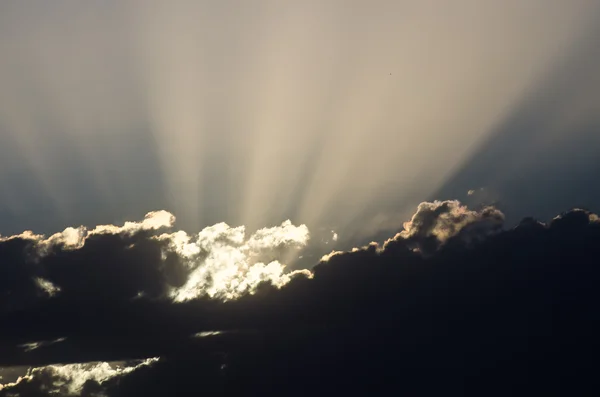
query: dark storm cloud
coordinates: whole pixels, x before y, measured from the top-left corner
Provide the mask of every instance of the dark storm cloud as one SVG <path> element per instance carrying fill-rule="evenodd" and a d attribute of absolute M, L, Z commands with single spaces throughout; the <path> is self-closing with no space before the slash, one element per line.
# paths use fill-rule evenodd
<path fill-rule="evenodd" d="M 237 299 L 225 301 L 203 297 L 177 304 L 168 299 L 148 299 L 161 296 L 165 273 L 160 267 L 160 251 L 142 231 L 126 236 L 115 251 L 115 234 L 99 235 L 74 252 L 106 258 L 87 261 L 78 256 L 65 262 L 74 275 L 48 272 L 42 276 L 62 288 L 56 296 L 22 310 L 3 314 L 0 330 L 1 365 L 30 365 L 42 368 L 46 364 L 120 360 L 162 357 L 158 362 L 101 382 L 90 382 L 82 395 L 128 396 L 133 395 L 227 395 L 260 393 L 271 395 L 325 395 L 329 393 L 409 394 L 426 395 L 445 393 L 481 395 L 583 393 L 592 391 L 598 302 L 600 222 L 595 214 L 582 210 L 568 211 L 546 224 L 527 218 L 510 230 L 498 230 L 503 218 L 493 207 L 472 211 L 456 202 L 423 203 L 402 232 L 382 245 L 374 244 L 356 250 L 329 254 L 312 269 L 314 277 L 294 277 L 279 289 L 267 282 Z M 18 386 L 31 388 L 21 395 L 42 395 L 52 381 L 36 376 Z M 433 238 L 437 240 L 426 256 L 414 249 L 414 243 Z M 3 241 L 15 252 L 28 252 L 22 238 Z M 50 341 L 65 338 L 25 352 L 22 346 L 28 341 Z M 28 270 L 13 279 L 34 291 Z M 1 389 L 0 396 L 10 396 L 17 386 Z M 110 267 L 106 274 L 89 267 Z M 148 296 L 132 299 L 142 289 Z M 49 268 L 59 267 L 58 256 Z M 125 253 L 133 242 L 133 254 Z"/>

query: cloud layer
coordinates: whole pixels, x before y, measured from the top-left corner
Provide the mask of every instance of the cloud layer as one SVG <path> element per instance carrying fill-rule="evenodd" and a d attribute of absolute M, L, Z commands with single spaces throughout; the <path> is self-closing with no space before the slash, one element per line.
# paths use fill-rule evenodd
<path fill-rule="evenodd" d="M 597 285 L 600 281 L 596 247 L 600 239 L 599 216 L 584 210 L 570 210 L 546 224 L 526 218 L 515 228 L 502 230 L 502 214 L 491 206 L 472 211 L 456 201 L 422 203 L 402 231 L 382 244 L 375 243 L 346 252 L 334 250 L 303 275 L 288 274 L 272 259 L 307 242 L 309 232 L 288 222 L 246 236 L 243 228 L 217 224 L 194 236 L 181 231 L 169 233 L 139 226 L 103 228 L 112 232 L 86 234 L 82 244 L 48 243 L 48 239 L 28 234 L 4 239 L 0 245 L 3 268 L 17 264 L 25 269 L 2 283 L 5 302 L 0 331 L 0 365 L 35 366 L 17 384 L 6 384 L 0 395 L 44 395 L 55 388 L 83 395 L 227 395 L 255 393 L 287 395 L 326 395 L 332 390 L 387 395 L 391 392 L 438 396 L 440 392 L 481 395 L 581 393 L 592 391 L 597 317 L 594 313 L 600 301 Z M 104 364 L 83 367 L 77 363 L 140 359 L 162 357 L 158 362 L 118 374 Z M 34 281 L 40 276 L 59 289 L 52 297 Z M 25 304 L 14 304 L 24 291 L 42 293 Z M 161 226 L 170 227 L 172 217 L 161 217 Z M 214 272 L 210 278 L 199 270 L 205 268 Z"/>
<path fill-rule="evenodd" d="M 310 272 L 288 271 L 278 259 L 304 248 L 309 240 L 309 231 L 305 225 L 296 226 L 287 220 L 279 226 L 260 229 L 248 237 L 243 226 L 233 227 L 223 223 L 208 227 L 193 236 L 184 232 L 158 233 L 173 227 L 176 218 L 167 211 L 149 212 L 141 222 L 126 222 L 123 226 L 101 225 L 89 230 L 85 227 L 71 227 L 47 237 L 27 231 L 18 235 L 0 238 L 0 250 L 4 280 L 0 287 L 0 293 L 8 299 L 3 300 L 8 309 L 17 302 L 25 303 L 41 297 L 67 296 L 71 299 L 97 300 L 106 299 L 129 299 L 142 296 L 153 298 L 171 297 L 175 301 L 184 301 L 203 296 L 231 299 L 252 291 L 264 281 L 281 287 L 296 275 L 310 276 Z"/>

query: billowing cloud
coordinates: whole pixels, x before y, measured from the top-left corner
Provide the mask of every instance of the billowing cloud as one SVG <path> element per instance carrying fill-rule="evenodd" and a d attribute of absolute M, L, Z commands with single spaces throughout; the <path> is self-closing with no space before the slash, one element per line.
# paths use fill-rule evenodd
<path fill-rule="evenodd" d="M 422 203 L 400 233 L 385 242 L 329 254 L 310 269 L 309 277 L 295 277 L 281 268 L 279 262 L 261 260 L 307 244 L 308 230 L 287 222 L 246 236 L 245 228 L 216 224 L 194 235 L 181 231 L 158 234 L 156 230 L 88 236 L 77 250 L 55 245 L 40 257 L 30 239 L 12 238 L 0 243 L 3 265 L 18 263 L 26 269 L 14 282 L 33 274 L 62 288 L 54 297 L 1 314 L 0 365 L 25 365 L 38 368 L 0 390 L 0 396 L 47 396 L 50 390 L 65 394 L 119 396 L 142 395 L 183 395 L 191 390 L 208 395 L 270 394 L 285 395 L 320 395 L 322 390 L 378 395 L 394 390 L 418 395 L 461 394 L 466 383 L 480 396 L 492 385 L 506 395 L 517 387 L 532 394 L 569 391 L 582 396 L 589 392 L 594 369 L 596 312 L 600 299 L 597 286 L 600 281 L 596 247 L 600 239 L 598 216 L 584 209 L 565 212 L 546 224 L 527 217 L 514 228 L 502 230 L 502 213 L 492 207 L 470 209 L 455 201 Z M 159 362 L 120 375 L 104 364 L 54 364 L 138 359 L 163 356 Z M 39 343 L 63 337 L 62 343 Z M 150 288 L 157 282 L 165 288 Z M 35 254 L 38 261 L 26 260 Z"/>
<path fill-rule="evenodd" d="M 281 287 L 297 274 L 311 275 L 308 271 L 289 272 L 280 260 L 288 253 L 306 246 L 309 240 L 309 231 L 305 225 L 295 226 L 288 220 L 278 226 L 260 229 L 246 237 L 245 226 L 234 227 L 221 223 L 207 227 L 195 235 L 188 235 L 185 231 L 157 234 L 162 230 L 172 228 L 176 218 L 167 211 L 149 212 L 141 222 L 126 222 L 123 226 L 103 225 L 89 229 L 85 227 L 70 227 L 49 237 L 28 231 L 18 235 L 1 238 L 0 247 L 8 250 L 3 257 L 13 256 L 19 260 L 11 265 L 19 268 L 10 271 L 8 263 L 3 270 L 13 273 L 9 277 L 20 277 L 19 285 L 7 278 L 3 293 L 9 294 L 28 294 L 29 299 L 64 295 L 79 299 L 132 298 L 137 296 L 156 297 L 170 297 L 176 301 L 183 301 L 203 296 L 225 299 L 230 299 L 252 291 L 263 282 Z"/>
<path fill-rule="evenodd" d="M 169 297 L 178 303 L 204 296 L 222 299 L 232 299 L 253 291 L 264 282 L 280 288 L 296 276 L 312 277 L 310 270 L 288 271 L 284 262 L 300 249 L 307 246 L 311 234 L 305 225 L 295 226 L 288 220 L 278 226 L 262 228 L 247 236 L 245 226 L 232 227 L 225 223 L 218 223 L 191 235 L 182 230 L 157 234 L 174 226 L 175 217 L 167 211 L 156 211 L 147 214 L 141 222 L 126 222 L 123 226 L 103 225 L 89 229 L 85 227 L 70 227 L 47 238 L 28 231 L 19 235 L 3 238 L 0 244 L 17 245 L 11 253 L 19 258 L 23 284 L 30 283 L 38 296 L 54 297 L 61 294 L 79 299 L 130 298 L 142 296 L 149 297 Z M 499 230 L 502 225 L 503 214 L 492 206 L 472 211 L 457 201 L 438 201 L 421 203 L 410 221 L 404 223 L 404 230 L 395 237 L 424 253 L 431 253 L 451 238 L 459 236 L 468 240 L 481 237 Z M 338 234 L 332 230 L 332 241 L 337 242 Z"/>
<path fill-rule="evenodd" d="M 74 249 L 81 248 L 85 242 L 86 238 L 96 235 L 110 234 L 117 235 L 132 235 L 141 231 L 150 231 L 173 227 L 175 220 L 174 215 L 166 211 L 162 210 L 158 211 L 149 212 L 141 222 L 135 222 L 127 221 L 123 226 L 109 225 L 99 225 L 89 231 L 85 226 L 76 227 L 68 227 L 64 231 L 54 234 L 47 238 L 43 235 L 35 234 L 31 231 L 25 231 L 18 235 L 7 237 L 0 236 L 0 242 L 7 241 L 13 239 L 21 239 L 34 242 L 41 255 L 45 255 L 47 250 L 54 246 L 60 246 L 64 249 Z"/>
<path fill-rule="evenodd" d="M 244 227 L 231 227 L 224 223 L 205 228 L 198 235 L 193 237 L 181 232 L 160 235 L 159 240 L 169 241 L 169 245 L 182 259 L 190 274 L 185 284 L 171 293 L 175 301 L 185 301 L 204 295 L 229 299 L 236 297 L 243 293 L 250 291 L 262 282 L 266 281 L 278 286 L 285 285 L 296 273 L 311 274 L 307 271 L 286 273 L 285 266 L 275 259 L 266 264 L 255 259 L 283 248 L 305 246 L 309 239 L 309 231 L 305 225 L 296 227 L 288 220 L 279 226 L 260 229 L 246 239 Z"/>
<path fill-rule="evenodd" d="M 424 253 L 430 253 L 451 238 L 460 235 L 468 239 L 484 237 L 489 234 L 500 231 L 503 225 L 504 217 L 503 213 L 494 207 L 485 207 L 479 210 L 469 210 L 466 206 L 455 200 L 424 202 L 419 205 L 416 212 L 409 221 L 404 223 L 404 230 L 397 235 L 396 239 L 400 238 L 409 242 Z"/>

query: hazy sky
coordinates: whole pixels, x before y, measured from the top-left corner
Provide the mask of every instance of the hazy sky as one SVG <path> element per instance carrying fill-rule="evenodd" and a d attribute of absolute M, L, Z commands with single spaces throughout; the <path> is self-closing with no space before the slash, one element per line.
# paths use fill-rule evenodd
<path fill-rule="evenodd" d="M 433 199 L 505 200 L 516 214 L 534 212 L 537 201 L 563 197 L 538 216 L 547 216 L 575 205 L 593 206 L 600 194 L 573 194 L 582 202 L 569 199 L 571 180 L 585 193 L 594 156 L 575 161 L 582 147 L 593 153 L 597 143 L 600 56 L 598 51 L 600 3 L 594 0 L 420 1 L 114 1 L 2 1 L 0 14 L 0 233 L 9 234 L 28 229 L 46 233 L 79 224 L 94 225 L 141 218 L 147 211 L 164 209 L 176 214 L 178 226 L 194 231 L 220 221 L 253 229 L 279 224 L 289 217 L 295 224 L 306 223 L 313 230 L 337 230 L 341 240 L 399 228 L 421 201 Z M 479 189 L 475 195 L 467 196 L 468 189 Z"/>

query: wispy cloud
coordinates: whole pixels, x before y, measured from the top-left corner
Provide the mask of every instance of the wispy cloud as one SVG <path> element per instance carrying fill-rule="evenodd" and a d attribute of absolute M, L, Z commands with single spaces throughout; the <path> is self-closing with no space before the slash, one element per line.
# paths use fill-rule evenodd
<path fill-rule="evenodd" d="M 142 367 L 149 366 L 159 361 L 158 357 L 142 360 L 137 363 L 121 366 L 117 364 L 105 362 L 59 365 L 53 365 L 35 368 L 30 369 L 26 375 L 19 378 L 16 382 L 0 385 L 0 391 L 5 390 L 10 393 L 13 391 L 21 396 L 20 389 L 24 387 L 27 391 L 27 384 L 39 384 L 36 386 L 52 395 L 55 394 L 66 396 L 80 396 L 87 383 L 91 382 L 100 385 L 110 380 L 130 373 Z"/>

